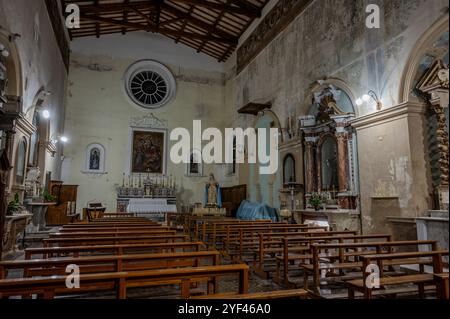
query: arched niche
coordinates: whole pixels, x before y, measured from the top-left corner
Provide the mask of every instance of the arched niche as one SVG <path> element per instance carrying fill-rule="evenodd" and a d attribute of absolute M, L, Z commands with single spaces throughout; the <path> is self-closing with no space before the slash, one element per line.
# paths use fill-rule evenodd
<path fill-rule="evenodd" d="M 83 173 L 102 174 L 106 174 L 105 162 L 106 153 L 105 155 L 105 149 L 103 145 L 99 143 L 91 143 L 86 147 L 85 154 L 85 165 Z"/>
<path fill-rule="evenodd" d="M 26 175 L 27 161 L 27 140 L 23 137 L 19 142 L 17 147 L 15 160 L 14 167 L 14 181 L 16 186 L 21 186 L 24 184 Z"/>
<path fill-rule="evenodd" d="M 403 86 L 400 92 L 401 98 L 405 101 L 419 101 L 424 104 L 426 125 L 424 132 L 424 139 L 426 146 L 424 155 L 427 161 L 427 170 L 429 177 L 427 181 L 430 196 L 429 207 L 435 210 L 448 210 L 449 161 L 448 156 L 449 140 L 448 136 L 449 132 L 449 38 L 448 14 L 433 24 L 421 37 L 413 49 L 410 56 L 403 75 Z"/>
<path fill-rule="evenodd" d="M 439 42 L 440 38 L 447 32 L 447 41 L 448 43 L 449 20 L 448 14 L 445 14 L 430 27 L 420 38 L 412 49 L 403 72 L 400 84 L 399 97 L 399 101 L 405 102 L 410 101 L 417 101 L 418 97 L 413 92 L 417 83 L 418 78 L 418 74 L 422 74 L 438 57 L 434 55 L 434 58 L 426 58 L 436 47 L 435 44 Z M 448 54 L 445 62 L 448 64 Z"/>
<path fill-rule="evenodd" d="M 268 175 L 260 174 L 260 168 L 261 166 L 257 160 L 257 164 L 249 164 L 249 180 L 248 184 L 250 197 L 252 201 L 258 201 L 269 205 L 276 208 L 280 208 L 280 198 L 278 193 L 282 183 L 282 173 L 279 168 L 276 173 Z M 269 129 L 273 128 L 277 129 L 278 145 L 282 141 L 282 137 L 279 133 L 281 126 L 278 116 L 272 111 L 268 110 L 265 110 L 258 113 L 254 122 L 254 127 L 258 136 L 258 129 L 263 128 L 267 129 L 266 133 L 270 133 Z M 278 163 L 280 163 L 278 148 L 276 152 Z M 269 141 L 269 136 L 267 135 L 267 144 Z M 268 144 L 266 146 L 268 151 Z M 282 165 L 276 165 L 279 167 Z"/>
<path fill-rule="evenodd" d="M 336 102 L 345 113 L 353 113 L 355 117 L 359 117 L 361 115 L 358 109 L 355 105 L 356 98 L 351 89 L 349 85 L 344 81 L 338 78 L 333 77 L 329 77 L 324 79 L 318 80 L 312 84 L 306 96 L 303 104 L 300 110 L 307 110 L 309 115 L 315 115 L 316 111 L 314 104 L 317 99 L 317 95 L 332 87 L 338 91 L 339 96 L 337 95 L 334 96 Z"/>
<path fill-rule="evenodd" d="M 285 184 L 292 183 L 296 183 L 296 163 L 295 158 L 292 153 L 288 153 L 284 158 L 283 163 L 283 183 Z"/>
<path fill-rule="evenodd" d="M 203 166 L 202 155 L 201 151 L 197 149 L 192 149 L 189 156 L 189 161 L 186 165 L 186 175 L 190 177 L 198 177 L 203 176 Z"/>
<path fill-rule="evenodd" d="M 343 81 L 334 78 L 317 81 L 312 87 L 304 106 L 309 115 L 299 117 L 303 149 L 305 185 L 305 202 L 308 203 L 311 195 L 316 192 L 323 193 L 323 197 L 327 198 L 330 208 L 351 209 L 356 209 L 358 194 L 358 173 L 356 167 L 357 158 L 356 137 L 356 132 L 351 126 L 351 121 L 359 115 L 358 110 L 354 105 L 354 96 L 349 88 Z"/>

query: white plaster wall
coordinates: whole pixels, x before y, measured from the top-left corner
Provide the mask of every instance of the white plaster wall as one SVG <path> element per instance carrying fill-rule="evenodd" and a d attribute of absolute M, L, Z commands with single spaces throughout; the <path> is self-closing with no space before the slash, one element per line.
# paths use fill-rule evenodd
<path fill-rule="evenodd" d="M 31 122 L 33 114 L 33 101 L 38 91 L 42 88 L 53 93 L 48 97 L 46 106 L 51 112 L 50 135 L 63 131 L 64 103 L 67 74 L 46 8 L 44 0 L 0 0 L 0 26 L 8 32 L 20 34 L 20 38 L 16 39 L 15 43 L 19 52 L 22 70 L 23 112 L 26 113 L 27 119 Z M 48 155 L 46 160 L 45 171 L 52 171 L 52 178 L 59 179 L 59 163 L 58 156 L 52 157 Z"/>
<path fill-rule="evenodd" d="M 208 71 L 215 71 L 222 72 L 224 69 L 224 64 L 219 62 L 215 59 L 203 53 L 198 53 L 193 49 L 185 45 L 177 44 L 171 39 L 158 34 L 148 33 L 141 31 L 128 33 L 125 36 L 121 34 L 102 35 L 100 40 L 94 37 L 75 38 L 71 44 L 71 49 L 75 52 L 82 52 L 87 55 L 97 55 L 110 57 L 116 59 L 133 59 L 137 60 L 144 59 L 153 59 L 165 63 L 173 65 L 181 65 L 185 68 L 200 69 Z"/>
<path fill-rule="evenodd" d="M 135 57 L 123 58 L 100 55 L 92 55 L 91 49 L 79 52 L 74 50 L 71 61 L 66 118 L 66 133 L 71 139 L 64 149 L 65 162 L 63 176 L 66 183 L 79 185 L 78 202 L 77 206 L 80 211 L 90 200 L 98 200 L 106 204 L 109 211 L 116 211 L 116 197 L 115 184 L 122 184 L 122 175 L 125 169 L 128 149 L 130 118 L 152 113 L 159 118 L 168 120 L 169 131 L 177 127 L 184 127 L 191 131 L 193 119 L 201 119 L 203 128 L 211 127 L 224 128 L 229 117 L 224 107 L 224 73 L 184 67 L 184 60 L 180 58 L 177 64 L 164 63 L 175 76 L 177 84 L 177 94 L 169 104 L 159 109 L 149 111 L 136 106 L 125 96 L 122 77 L 129 65 L 136 61 Z M 208 177 L 199 178 L 185 177 L 186 164 L 175 165 L 168 159 L 168 174 L 173 174 L 180 186 L 178 197 L 180 203 L 203 202 L 204 187 Z M 96 178 L 80 173 L 84 168 L 86 147 L 93 142 L 102 144 L 106 150 L 106 165 L 107 175 Z M 204 176 L 212 172 L 221 177 L 220 165 L 204 165 Z M 90 70 L 88 66 L 95 63 L 110 68 L 111 71 L 100 72 Z M 110 40 L 96 39 L 96 45 L 106 51 Z M 153 51 L 149 51 L 147 58 L 153 58 L 157 56 Z M 141 41 L 127 44 L 139 48 Z M 183 51 L 183 46 L 179 44 L 179 49 Z M 169 141 L 169 147 L 174 144 Z"/>

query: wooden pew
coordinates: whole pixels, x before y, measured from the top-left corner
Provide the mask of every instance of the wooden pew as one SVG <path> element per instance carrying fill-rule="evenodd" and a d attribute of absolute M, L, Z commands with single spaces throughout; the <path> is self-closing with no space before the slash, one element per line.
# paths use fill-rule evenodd
<path fill-rule="evenodd" d="M 304 249 L 302 253 L 292 253 L 292 250 L 299 246 L 309 248 L 309 245 L 316 243 L 329 243 L 336 242 L 343 243 L 347 240 L 354 242 L 365 240 L 391 241 L 392 236 L 388 234 L 373 234 L 371 235 L 343 235 L 327 236 L 293 237 L 289 238 L 289 237 L 282 238 L 283 246 L 283 252 L 279 255 L 275 256 L 276 264 L 276 272 L 273 280 L 279 284 L 283 284 L 287 287 L 291 286 L 289 279 L 289 264 L 297 261 L 303 264 L 309 262 L 311 263 L 314 257 L 310 249 Z M 328 255 L 326 256 L 329 258 L 332 256 Z M 281 277 L 281 270 L 283 274 Z"/>
<path fill-rule="evenodd" d="M 108 231 L 103 231 L 99 232 L 95 231 L 68 232 L 49 233 L 49 238 L 76 238 L 88 236 L 91 237 L 105 237 L 109 236 L 114 237 L 130 237 L 137 236 L 160 235 L 174 235 L 177 233 L 175 230 L 159 229 L 152 230 L 130 230 Z"/>
<path fill-rule="evenodd" d="M 224 221 L 216 222 L 218 221 L 209 222 L 205 222 L 200 225 L 197 223 L 194 231 L 194 235 L 197 240 L 201 238 L 202 241 L 207 242 L 210 234 L 215 238 L 216 234 L 221 231 L 219 230 L 225 231 L 227 226 L 243 226 L 250 225 L 248 226 L 256 225 L 260 225 L 275 224 L 270 220 L 258 220 L 254 221 L 236 220 L 231 220 L 233 221 L 227 220 L 229 221 Z M 211 240 L 211 242 L 215 242 L 215 240 Z M 282 223 L 285 224 L 287 223 Z"/>
<path fill-rule="evenodd" d="M 244 260 L 244 254 L 248 253 L 253 254 L 254 249 L 259 247 L 259 233 L 270 233 L 274 235 L 278 233 L 289 234 L 282 237 L 301 234 L 305 236 L 312 236 L 320 234 L 326 231 L 327 227 L 317 226 L 295 225 L 287 225 L 284 227 L 277 226 L 240 228 L 236 229 L 228 229 L 227 232 L 226 237 L 223 241 L 224 250 L 222 252 L 225 256 L 230 256 L 232 260 L 243 262 Z"/>
<path fill-rule="evenodd" d="M 5 261 L 0 262 L 0 279 L 6 278 L 8 271 L 13 269 L 18 270 L 23 270 L 23 277 L 47 276 L 62 275 L 67 274 L 66 269 L 68 265 L 78 265 L 81 274 L 145 270 L 154 269 L 184 267 L 195 267 L 202 266 L 201 261 L 210 262 L 212 266 L 220 264 L 220 254 L 216 251 L 199 251 L 197 252 L 154 253 L 147 254 L 111 255 L 55 258 Z"/>
<path fill-rule="evenodd" d="M 253 250 L 253 271 L 259 276 L 266 279 L 270 277 L 270 272 L 274 271 L 276 266 L 268 263 L 275 261 L 275 256 L 280 254 L 284 251 L 282 238 L 288 237 L 292 239 L 296 237 L 332 236 L 347 235 L 356 235 L 357 231 L 323 231 L 319 232 L 301 232 L 293 233 L 295 232 L 258 233 L 258 248 Z M 299 253 L 309 249 L 309 247 L 300 246 L 290 249 L 290 253 Z"/>
<path fill-rule="evenodd" d="M 399 247 L 412 246 L 418 248 L 421 246 L 426 246 L 432 250 L 437 250 L 437 241 L 426 240 L 424 241 L 399 241 L 377 242 L 351 243 L 311 244 L 312 256 L 312 264 L 303 264 L 299 266 L 303 269 L 304 279 L 304 289 L 308 289 L 308 282 L 310 274 L 313 278 L 313 284 L 315 292 L 319 292 L 321 279 L 321 271 L 325 270 L 329 271 L 338 270 L 341 272 L 346 269 L 362 269 L 362 263 L 358 258 L 365 254 L 371 254 L 392 253 L 395 247 Z M 418 260 L 404 260 L 403 263 L 416 263 Z M 330 253 L 329 250 L 338 250 L 334 253 Z M 395 263 L 390 262 L 388 265 L 392 267 Z"/>
<path fill-rule="evenodd" d="M 447 273 L 442 273 L 438 274 L 434 274 L 434 281 L 436 282 L 437 288 L 437 297 L 440 299 L 449 299 L 449 274 Z"/>
<path fill-rule="evenodd" d="M 153 236 L 129 236 L 125 237 L 119 236 L 93 237 L 65 238 L 49 238 L 43 240 L 43 247 L 62 246 L 87 245 L 123 244 L 130 243 L 156 243 L 169 242 L 184 241 L 187 239 L 185 235 L 155 235 Z"/>
<path fill-rule="evenodd" d="M 125 231 L 130 230 L 134 231 L 151 230 L 176 230 L 172 228 L 165 226 L 158 226 L 152 225 L 150 226 L 140 226 L 118 227 L 93 227 L 67 228 L 61 228 L 57 231 L 61 233 L 62 233 L 90 231 L 97 232 L 119 231 Z"/>
<path fill-rule="evenodd" d="M 118 222 L 108 223 L 104 222 L 106 223 L 91 223 L 87 224 L 81 223 L 67 224 L 62 227 L 65 228 L 76 228 L 83 227 L 81 228 L 102 227 L 131 227 L 135 226 L 138 227 L 143 226 L 156 225 L 161 226 L 158 224 L 143 222 L 128 222 L 130 223 L 124 222 Z"/>
<path fill-rule="evenodd" d="M 191 283 L 207 280 L 207 294 L 216 294 L 218 287 L 218 277 L 223 276 L 237 274 L 239 278 L 239 284 L 237 293 L 245 295 L 248 291 L 248 266 L 244 264 L 229 265 L 209 266 L 150 270 L 138 271 L 88 274 L 80 275 L 80 289 L 70 289 L 66 287 L 66 276 L 56 276 L 44 278 L 32 278 L 6 279 L 0 280 L 0 297 L 5 298 L 11 296 L 28 296 L 31 294 L 35 294 L 46 299 L 51 299 L 57 296 L 62 296 L 96 291 L 115 291 L 118 299 L 127 299 L 127 288 L 137 288 L 153 286 L 172 285 L 181 285 L 181 296 L 184 300 L 190 297 L 190 293 Z"/>
<path fill-rule="evenodd" d="M 397 253 L 389 254 L 377 254 L 361 256 L 363 264 L 363 278 L 347 281 L 348 289 L 348 295 L 349 299 L 354 299 L 356 291 L 362 292 L 365 299 L 372 299 L 374 292 L 375 292 L 379 295 L 386 293 L 385 289 L 389 286 L 407 284 L 416 284 L 418 287 L 419 298 L 424 298 L 424 284 L 436 284 L 434 274 L 443 274 L 443 257 L 449 255 L 449 251 L 439 250 L 438 251 L 418 252 Z M 422 273 L 410 275 L 399 275 L 392 277 L 384 277 L 382 272 L 383 266 L 387 261 L 398 260 L 397 264 L 402 264 L 402 261 L 419 258 L 428 258 L 433 266 L 433 273 Z M 367 287 L 368 277 L 373 273 L 368 271 L 368 266 L 375 263 L 379 267 L 380 273 L 379 285 L 381 289 Z M 439 296 L 439 286 L 437 289 L 437 293 Z"/>
<path fill-rule="evenodd" d="M 83 253 L 87 255 L 99 255 L 104 254 L 115 255 L 134 254 L 138 253 L 161 252 L 191 251 L 200 251 L 204 246 L 204 242 L 173 242 L 171 243 L 137 244 L 127 244 L 105 245 L 83 246 L 50 247 L 34 248 L 29 248 L 25 249 L 25 259 L 29 260 L 34 258 L 32 257 L 38 255 L 42 258 L 61 257 L 78 257 Z"/>
<path fill-rule="evenodd" d="M 289 290 L 283 290 L 263 292 L 250 293 L 244 294 L 222 293 L 210 295 L 196 296 L 190 298 L 193 299 L 247 299 L 254 300 L 263 299 L 267 300 L 278 299 L 294 299 L 292 298 L 301 299 L 307 299 L 309 296 L 309 292 L 304 289 L 293 289 Z"/>

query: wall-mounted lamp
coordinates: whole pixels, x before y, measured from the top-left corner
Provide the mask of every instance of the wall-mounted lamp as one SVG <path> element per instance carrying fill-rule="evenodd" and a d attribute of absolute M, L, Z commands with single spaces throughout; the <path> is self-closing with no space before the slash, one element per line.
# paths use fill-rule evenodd
<path fill-rule="evenodd" d="M 57 134 L 58 135 L 53 135 L 51 138 L 51 140 L 53 144 L 58 144 L 56 143 L 60 142 L 64 144 L 68 142 L 69 142 L 69 138 L 68 137 L 63 135 Z"/>
<path fill-rule="evenodd" d="M 376 110 L 378 111 L 382 109 L 382 102 L 378 97 L 378 96 L 373 90 L 369 90 L 367 94 L 364 94 L 360 99 L 359 97 L 356 101 L 356 105 L 359 106 L 361 106 L 364 102 L 366 103 L 370 101 L 370 99 L 373 99 L 376 103 Z"/>
<path fill-rule="evenodd" d="M 49 110 L 47 109 L 45 109 L 41 111 L 41 113 L 44 119 L 49 119 L 51 115 Z"/>

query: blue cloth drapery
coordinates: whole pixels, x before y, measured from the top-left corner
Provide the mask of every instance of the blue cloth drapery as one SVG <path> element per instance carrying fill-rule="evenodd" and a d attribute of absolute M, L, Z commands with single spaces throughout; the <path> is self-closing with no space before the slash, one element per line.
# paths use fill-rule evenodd
<path fill-rule="evenodd" d="M 237 219 L 248 220 L 252 220 L 269 219 L 275 222 L 280 221 L 280 217 L 277 209 L 271 207 L 267 205 L 262 203 L 252 202 L 245 200 L 241 202 L 236 215 Z"/>

